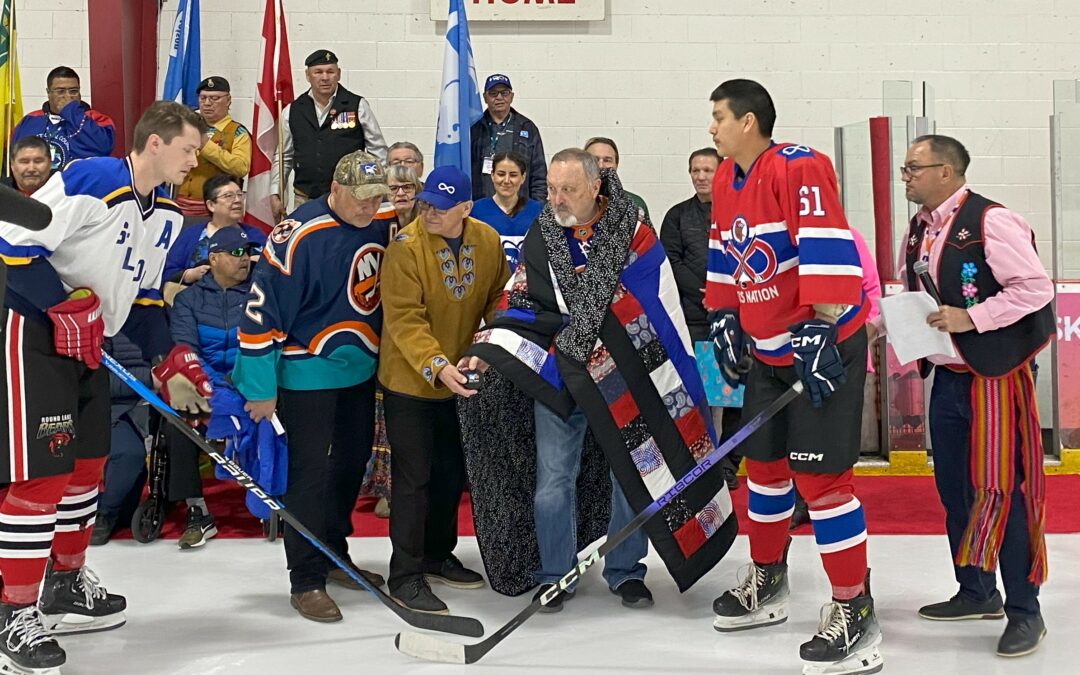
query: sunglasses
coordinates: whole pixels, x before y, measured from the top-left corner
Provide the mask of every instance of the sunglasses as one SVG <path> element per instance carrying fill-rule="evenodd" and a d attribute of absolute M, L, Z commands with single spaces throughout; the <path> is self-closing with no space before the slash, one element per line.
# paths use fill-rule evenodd
<path fill-rule="evenodd" d="M 225 253 L 231 257 L 240 258 L 245 257 L 251 255 L 250 247 L 245 246 L 227 251 L 216 251 L 219 253 Z"/>

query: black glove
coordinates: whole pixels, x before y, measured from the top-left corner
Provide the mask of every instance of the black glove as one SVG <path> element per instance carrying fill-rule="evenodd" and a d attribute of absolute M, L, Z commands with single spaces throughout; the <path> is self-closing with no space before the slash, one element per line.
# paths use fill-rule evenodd
<path fill-rule="evenodd" d="M 836 345 L 836 325 L 822 320 L 809 320 L 790 326 L 788 330 L 792 333 L 791 344 L 794 355 L 794 368 L 812 402 L 813 407 L 820 407 L 838 386 L 846 382 L 846 373 Z"/>
<path fill-rule="evenodd" d="M 732 310 L 719 310 L 709 314 L 711 326 L 709 337 L 713 342 L 714 353 L 722 375 L 727 383 L 733 388 L 737 388 L 741 383 L 743 367 L 739 365 L 744 353 L 744 335 L 736 315 Z"/>

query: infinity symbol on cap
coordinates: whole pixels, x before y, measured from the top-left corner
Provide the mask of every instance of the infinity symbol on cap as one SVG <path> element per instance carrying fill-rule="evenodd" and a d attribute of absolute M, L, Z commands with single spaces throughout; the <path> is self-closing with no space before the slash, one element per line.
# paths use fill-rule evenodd
<path fill-rule="evenodd" d="M 452 195 L 456 192 L 456 188 L 454 186 L 443 183 L 438 183 L 438 189 L 446 192 Z"/>

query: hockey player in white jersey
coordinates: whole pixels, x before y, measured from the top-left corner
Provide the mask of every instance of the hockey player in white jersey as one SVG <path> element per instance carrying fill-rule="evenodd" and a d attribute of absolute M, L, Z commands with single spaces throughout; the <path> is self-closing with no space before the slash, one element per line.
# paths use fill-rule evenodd
<path fill-rule="evenodd" d="M 174 408 L 191 412 L 208 411 L 209 382 L 191 351 L 171 344 L 160 293 L 164 260 L 183 223 L 177 206 L 167 198 L 164 183 L 179 184 L 195 165 L 206 127 L 200 116 L 178 103 L 158 102 L 151 105 L 134 128 L 133 153 L 125 159 L 96 158 L 77 161 L 55 176 L 33 196 L 51 207 L 54 216 L 48 228 L 34 232 L 0 221 L 0 253 L 8 270 L 0 337 L 0 395 L 7 413 L 0 418 L 0 478 L 12 484 L 0 508 L 0 673 L 56 673 L 67 657 L 51 634 L 99 631 L 123 625 L 126 599 L 106 591 L 84 563 L 96 509 L 98 483 L 110 444 L 110 404 L 108 372 L 100 367 L 102 339 L 120 332 L 135 341 L 153 364 L 155 383 Z"/>

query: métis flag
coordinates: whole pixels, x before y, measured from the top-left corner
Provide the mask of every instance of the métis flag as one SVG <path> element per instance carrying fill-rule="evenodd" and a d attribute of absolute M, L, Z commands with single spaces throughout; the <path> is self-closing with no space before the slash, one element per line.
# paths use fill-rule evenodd
<path fill-rule="evenodd" d="M 21 88 L 16 51 L 16 29 L 14 0 L 2 0 L 0 7 L 0 156 L 3 169 L 3 176 L 7 176 L 8 157 L 12 132 L 23 116 Z"/>
<path fill-rule="evenodd" d="M 254 105 L 253 126 L 255 142 L 252 148 L 252 158 L 248 181 L 247 221 L 269 232 L 275 224 L 270 203 L 270 194 L 284 194 L 283 187 L 271 185 L 272 165 L 280 150 L 280 118 L 282 109 L 294 100 L 293 84 L 285 18 L 281 0 L 266 0 L 262 32 L 263 54 Z"/>
<path fill-rule="evenodd" d="M 477 75 L 471 47 L 464 0 L 450 0 L 444 57 L 443 74 L 434 157 L 434 166 L 453 165 L 471 177 L 471 145 L 470 128 L 483 114 L 477 81 Z"/>
<path fill-rule="evenodd" d="M 198 105 L 196 88 L 201 80 L 201 57 L 199 0 L 179 0 L 171 36 L 168 66 L 163 87 L 162 100 L 179 101 L 195 109 Z"/>

